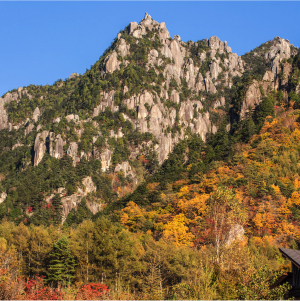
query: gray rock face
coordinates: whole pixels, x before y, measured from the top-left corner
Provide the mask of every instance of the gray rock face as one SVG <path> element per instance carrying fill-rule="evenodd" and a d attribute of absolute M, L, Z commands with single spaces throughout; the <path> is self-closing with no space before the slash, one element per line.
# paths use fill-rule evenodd
<path fill-rule="evenodd" d="M 33 115 L 32 119 L 36 122 L 38 121 L 40 115 L 40 111 L 38 107 L 36 107 L 33 113 Z"/>
<path fill-rule="evenodd" d="M 49 133 L 48 131 L 43 131 L 42 133 L 38 133 L 35 140 L 34 147 L 34 154 L 35 152 L 34 159 L 34 166 L 36 166 L 42 161 L 43 157 L 46 152 L 46 138 L 48 137 Z"/>
<path fill-rule="evenodd" d="M 62 223 L 64 223 L 68 215 L 73 208 L 77 209 L 77 206 L 81 203 L 82 199 L 88 195 L 90 193 L 92 193 L 96 191 L 96 187 L 92 180 L 90 176 L 83 178 L 82 182 L 83 186 L 84 187 L 79 187 L 77 188 L 77 192 L 69 196 L 64 196 L 66 191 L 63 187 L 58 189 L 55 193 L 56 193 L 60 194 L 63 207 L 63 210 Z M 87 202 L 88 207 L 89 207 L 93 214 L 97 213 L 101 208 L 101 204 L 100 204 L 93 202 Z M 54 194 L 49 195 L 51 196 L 46 197 L 46 202 L 50 203 L 52 198 L 54 197 Z"/>
<path fill-rule="evenodd" d="M 30 134 L 34 127 L 34 125 L 30 123 L 25 129 L 25 134 L 26 136 Z"/>
<path fill-rule="evenodd" d="M 106 72 L 110 73 L 114 72 L 114 71 L 119 69 L 120 62 L 118 60 L 117 56 L 117 52 L 114 50 L 108 57 L 108 58 L 106 62 Z"/>
<path fill-rule="evenodd" d="M 113 153 L 111 150 L 107 149 L 100 154 L 100 155 L 102 166 L 102 171 L 104 172 L 108 170 L 111 164 L 111 157 Z"/>
<path fill-rule="evenodd" d="M 217 61 L 213 61 L 210 65 L 210 70 L 211 78 L 213 79 L 217 79 L 218 75 L 220 71 L 219 63 Z"/>
<path fill-rule="evenodd" d="M 70 114 L 71 115 L 67 115 L 66 118 L 68 122 L 74 121 L 75 122 L 79 121 L 79 116 L 78 115 Z M 60 123 L 60 120 L 59 121 Z"/>
<path fill-rule="evenodd" d="M 119 53 L 122 57 L 123 58 L 130 53 L 130 45 L 127 45 L 124 39 L 121 38 L 120 41 L 120 43 L 118 47 L 118 51 Z"/>
<path fill-rule="evenodd" d="M 8 118 L 6 110 L 4 108 L 5 100 L 2 98 L 0 98 L 0 130 L 4 129 L 8 127 Z"/>
<path fill-rule="evenodd" d="M 37 134 L 35 141 L 34 148 L 34 166 L 36 166 L 40 163 L 43 158 L 44 155 L 48 150 L 50 155 L 58 159 L 62 158 L 64 154 L 63 147 L 66 143 L 62 138 L 60 134 L 55 137 L 53 132 L 44 131 L 42 132 Z"/>
<path fill-rule="evenodd" d="M 11 92 L 6 93 L 4 97 L 0 97 L 0 130 L 4 129 L 9 127 L 8 120 L 8 116 L 6 111 L 4 108 L 4 106 L 12 101 L 17 100 L 19 96 L 19 93 L 21 93 L 22 88 L 20 89 L 19 87 L 18 92 L 9 93 Z"/>
<path fill-rule="evenodd" d="M 241 109 L 240 116 L 241 119 L 245 118 L 251 107 L 252 111 L 262 100 L 261 97 L 261 93 L 259 87 L 260 83 L 255 80 L 254 80 L 252 84 L 249 87 L 245 95 L 245 97 L 242 103 Z"/>
<path fill-rule="evenodd" d="M 275 76 L 274 73 L 273 73 L 270 71 L 266 71 L 266 72 L 263 78 L 264 81 L 268 81 L 273 82 L 275 80 Z"/>
<path fill-rule="evenodd" d="M 213 94 L 217 92 L 217 91 L 211 78 L 210 79 L 209 77 L 205 79 L 204 82 L 206 91 L 209 92 Z"/>
<path fill-rule="evenodd" d="M 125 178 L 126 177 L 130 175 L 131 175 L 133 179 L 135 176 L 135 174 L 134 174 L 130 165 L 128 161 L 126 161 L 116 165 L 114 172 L 117 173 L 121 171 L 125 172 L 124 173 Z"/>
<path fill-rule="evenodd" d="M 165 41 L 170 38 L 170 35 L 166 27 L 165 22 L 161 22 L 163 23 L 160 23 L 159 28 L 159 38 L 162 43 L 163 43 L 167 42 Z"/>
<path fill-rule="evenodd" d="M 55 158 L 60 159 L 63 157 L 64 153 L 64 152 L 63 148 L 66 143 L 62 138 L 60 134 L 59 133 L 56 137 L 52 137 L 54 136 L 53 133 L 50 133 L 50 155 Z"/>
<path fill-rule="evenodd" d="M 67 150 L 67 154 L 73 159 L 73 164 L 75 167 L 77 162 L 78 162 L 77 158 L 78 146 L 76 142 L 70 142 L 70 144 Z"/>
<path fill-rule="evenodd" d="M 4 202 L 6 200 L 7 194 L 4 192 L 3 191 L 0 195 L 0 204 Z"/>
<path fill-rule="evenodd" d="M 287 40 L 278 37 L 275 38 L 276 42 L 275 45 L 271 46 L 270 50 L 265 54 L 265 59 L 267 59 L 271 60 L 272 68 L 272 72 L 276 75 L 277 71 L 279 64 L 282 60 L 282 59 L 286 59 L 290 58 L 291 54 L 290 46 L 291 46 L 290 42 Z"/>
<path fill-rule="evenodd" d="M 167 158 L 169 153 L 173 150 L 174 145 L 179 142 L 179 139 L 184 139 L 184 131 L 177 133 L 174 138 L 169 134 L 167 134 L 163 131 L 169 126 L 171 129 L 175 123 L 176 114 L 176 110 L 173 108 L 168 109 L 164 106 L 159 97 L 156 96 L 156 104 L 154 101 L 154 95 L 146 91 L 137 97 L 133 97 L 124 101 L 129 109 L 133 109 L 137 104 L 139 107 L 139 112 L 137 122 L 131 121 L 136 123 L 142 133 L 149 132 L 153 134 L 157 139 L 159 143 L 156 147 L 159 162 L 162 163 Z M 180 123 L 185 130 L 189 126 L 193 132 L 200 134 L 203 140 L 205 140 L 206 133 L 217 130 L 211 125 L 208 112 L 204 114 L 200 114 L 196 117 L 194 117 L 195 109 L 198 113 L 198 109 L 202 109 L 203 107 L 200 101 L 192 101 L 188 100 L 181 103 L 179 114 Z M 173 89 L 170 99 L 175 102 L 179 102 L 179 93 Z M 144 105 L 147 103 L 151 109 L 149 113 Z"/>

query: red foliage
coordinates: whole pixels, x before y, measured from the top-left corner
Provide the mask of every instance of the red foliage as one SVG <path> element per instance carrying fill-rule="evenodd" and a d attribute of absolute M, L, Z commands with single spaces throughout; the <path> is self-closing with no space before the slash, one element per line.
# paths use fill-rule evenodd
<path fill-rule="evenodd" d="M 63 298 L 62 292 L 58 289 L 53 289 L 50 287 L 45 285 L 43 278 L 43 277 L 36 276 L 32 279 L 27 281 L 26 285 L 25 294 L 20 297 L 24 300 L 62 300 Z"/>
<path fill-rule="evenodd" d="M 82 286 L 79 290 L 76 295 L 75 300 L 98 300 L 104 293 L 108 291 L 108 287 L 106 285 L 99 283 L 90 283 Z"/>

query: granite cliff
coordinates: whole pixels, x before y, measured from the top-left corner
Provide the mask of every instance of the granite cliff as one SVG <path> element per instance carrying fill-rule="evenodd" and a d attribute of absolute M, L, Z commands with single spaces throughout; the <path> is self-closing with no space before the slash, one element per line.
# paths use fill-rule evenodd
<path fill-rule="evenodd" d="M 87 161 L 100 162 L 99 171 L 112 187 L 115 194 L 119 197 L 134 190 L 140 182 L 166 160 L 178 142 L 192 135 L 198 135 L 205 142 L 208 136 L 216 133 L 221 125 L 225 125 L 228 132 L 232 131 L 232 125 L 244 119 L 259 105 L 269 90 L 282 91 L 284 100 L 289 101 L 289 91 L 299 89 L 299 83 L 292 86 L 289 80 L 294 74 L 290 60 L 299 51 L 288 41 L 277 37 L 241 57 L 234 53 L 228 45 L 217 37 L 212 37 L 194 42 L 183 42 L 178 34 L 171 38 L 164 22 L 160 23 L 155 21 L 146 13 L 144 18 L 140 23 L 132 22 L 118 34 L 115 40 L 95 65 L 83 75 L 72 73 L 69 79 L 65 81 L 59 80 L 51 86 L 29 86 L 8 92 L 0 98 L 0 131 L 5 134 L 6 140 L 1 142 L 1 152 L 23 150 L 24 154 L 17 167 L 23 171 L 29 168 L 33 170 L 50 157 L 60 160 L 68 155 L 75 169 Z M 85 180 L 75 181 L 67 199 L 61 192 L 68 181 L 46 188 L 44 200 L 59 192 L 64 199 L 63 204 L 64 219 L 83 197 L 95 193 L 101 185 L 94 185 L 92 178 L 88 178 L 90 188 L 86 193 L 81 191 L 80 184 Z M 242 82 L 247 80 L 239 97 L 234 96 L 236 82 Z M 2 189 L 1 200 L 5 197 L 12 183 L 5 183 Z M 98 201 L 94 198 L 87 204 L 96 212 L 101 206 L 96 205 Z"/>

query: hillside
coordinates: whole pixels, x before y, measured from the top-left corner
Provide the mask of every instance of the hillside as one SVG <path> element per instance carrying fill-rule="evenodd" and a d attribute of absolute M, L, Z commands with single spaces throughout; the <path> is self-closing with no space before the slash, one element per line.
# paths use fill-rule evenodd
<path fill-rule="evenodd" d="M 73 73 L 68 80 L 57 80 L 53 85 L 21 87 L 7 93 L 0 98 L 0 154 L 2 216 L 7 215 L 17 221 L 25 220 L 36 223 L 53 221 L 58 224 L 62 216 L 64 222 L 70 212 L 74 215 L 82 199 L 86 199 L 82 205 L 89 214 L 98 212 L 104 205 L 134 191 L 138 185 L 156 172 L 179 142 L 195 135 L 215 150 L 207 154 L 212 158 L 225 159 L 230 148 L 224 140 L 228 133 L 238 141 L 241 132 L 245 143 L 254 133 L 253 126 L 247 118 L 250 113 L 249 108 L 256 109 L 255 122 L 259 123 L 265 116 L 259 116 L 259 105 L 269 92 L 273 91 L 275 101 L 286 107 L 290 107 L 294 91 L 296 99 L 299 88 L 298 75 L 293 66 L 293 57 L 299 51 L 287 41 L 277 37 L 241 57 L 236 55 L 227 44 L 216 37 L 185 43 L 177 35 L 172 39 L 164 23 L 159 24 L 147 14 L 140 24 L 132 22 L 119 33 L 112 44 L 92 67 L 83 76 Z M 57 214 L 47 212 L 55 197 L 61 204 Z"/>

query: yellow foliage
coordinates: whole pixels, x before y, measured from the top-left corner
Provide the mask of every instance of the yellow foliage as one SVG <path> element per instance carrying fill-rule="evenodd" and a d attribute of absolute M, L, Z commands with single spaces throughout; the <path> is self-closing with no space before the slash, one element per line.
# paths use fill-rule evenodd
<path fill-rule="evenodd" d="M 290 205 L 294 205 L 292 204 L 299 206 L 300 206 L 300 192 L 298 191 L 294 191 L 292 194 L 290 199 L 288 200 L 291 201 Z"/>
<path fill-rule="evenodd" d="M 139 208 L 139 206 L 135 203 L 131 201 L 130 201 L 125 208 L 120 211 L 122 211 L 122 215 L 121 216 L 120 221 L 127 229 L 132 230 L 138 230 L 140 225 L 141 226 L 145 223 L 147 219 L 149 220 L 153 220 L 157 217 L 157 212 L 153 211 L 148 212 L 144 209 Z"/>
<path fill-rule="evenodd" d="M 179 190 L 181 191 L 177 194 L 179 198 L 180 197 L 187 195 L 189 192 L 189 187 L 188 186 L 184 186 Z"/>
<path fill-rule="evenodd" d="M 191 246 L 194 239 L 195 238 L 193 234 L 189 232 L 189 227 L 188 229 L 187 225 L 189 221 L 185 216 L 184 214 L 180 214 L 175 216 L 173 220 L 164 226 L 163 234 L 166 240 L 172 241 L 178 246 Z"/>
<path fill-rule="evenodd" d="M 147 188 L 150 192 L 151 192 L 155 191 L 160 184 L 161 183 L 150 183 L 146 186 Z"/>
<path fill-rule="evenodd" d="M 268 132 L 265 133 L 260 135 L 262 139 L 262 140 L 270 136 L 270 133 Z"/>
<path fill-rule="evenodd" d="M 280 192 L 280 188 L 274 184 L 271 185 L 271 186 L 274 190 L 276 194 L 279 194 Z"/>
<path fill-rule="evenodd" d="M 189 171 L 193 165 L 194 164 L 189 164 L 187 167 L 187 171 Z"/>
<path fill-rule="evenodd" d="M 207 207 L 206 202 L 209 197 L 209 195 L 208 194 L 204 194 L 198 195 L 200 194 L 195 194 L 193 198 L 189 200 L 182 199 L 178 202 L 177 207 L 185 214 L 191 214 L 193 218 L 204 213 L 205 212 Z"/>
<path fill-rule="evenodd" d="M 290 223 L 289 223 L 285 220 L 283 220 L 279 225 L 278 230 L 278 234 L 282 236 L 282 238 L 292 237 L 296 237 L 298 236 L 298 232 L 296 230 L 294 225 Z"/>
<path fill-rule="evenodd" d="M 298 178 L 295 178 L 294 182 L 293 183 L 296 191 L 297 190 L 298 190 L 299 187 L 300 189 L 300 180 L 299 182 Z"/>
<path fill-rule="evenodd" d="M 123 225 L 126 225 L 129 219 L 128 215 L 125 213 L 123 213 L 121 217 L 121 220 L 120 220 Z"/>
<path fill-rule="evenodd" d="M 253 219 L 253 221 L 256 227 L 261 228 L 263 227 L 263 219 L 262 214 L 258 213 L 257 213 Z"/>

